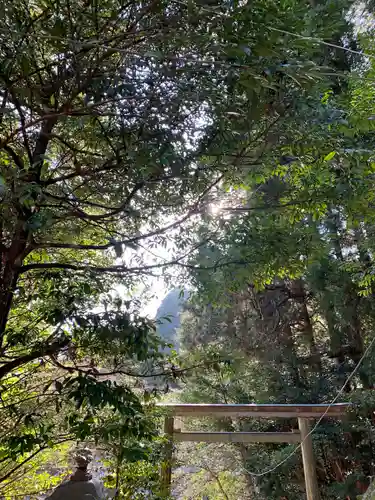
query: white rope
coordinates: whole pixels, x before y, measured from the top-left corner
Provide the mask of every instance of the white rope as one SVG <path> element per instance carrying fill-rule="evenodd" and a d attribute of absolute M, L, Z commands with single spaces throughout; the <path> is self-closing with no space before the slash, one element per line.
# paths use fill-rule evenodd
<path fill-rule="evenodd" d="M 276 465 L 262 472 L 258 473 L 250 471 L 243 467 L 241 467 L 243 471 L 252 476 L 257 477 L 261 477 L 271 473 L 276 470 L 294 456 L 308 437 L 315 431 L 321 422 L 327 414 L 329 410 L 336 402 L 342 394 L 345 389 L 354 376 L 357 372 L 363 361 L 370 351 L 373 346 L 375 342 L 375 336 L 366 349 L 361 358 L 340 389 L 335 397 L 328 406 L 315 425 L 305 437 L 295 448 L 287 457 L 282 460 Z"/>

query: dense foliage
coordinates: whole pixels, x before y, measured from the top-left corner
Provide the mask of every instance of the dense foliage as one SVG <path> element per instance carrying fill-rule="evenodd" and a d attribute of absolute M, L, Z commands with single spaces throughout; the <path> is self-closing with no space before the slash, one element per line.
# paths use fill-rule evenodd
<path fill-rule="evenodd" d="M 183 397 L 203 401 L 319 402 L 333 399 L 373 337 L 374 237 L 373 77 L 373 32 L 356 33 L 351 21 L 358 18 L 358 5 L 348 1 L 269 0 L 208 2 L 95 0 L 91 1 L 16 0 L 0 7 L 0 410 L 0 494 L 12 497 L 14 482 L 39 465 L 34 461 L 56 446 L 81 440 L 106 449 L 106 462 L 114 474 L 107 484 L 117 486 L 123 498 L 138 495 L 144 486 L 157 497 L 156 471 L 161 451 L 151 389 L 144 381 L 157 372 L 172 378 L 191 373 Z M 318 461 L 323 498 L 356 498 L 373 474 L 373 453 L 371 449 L 373 364 L 369 355 L 346 388 L 345 398 L 358 402 L 359 416 L 342 440 L 342 428 L 328 424 L 316 435 L 317 444 L 324 442 Z M 188 352 L 179 364 L 165 357 L 166 347 L 155 333 L 155 324 L 144 316 L 135 295 L 155 278 L 177 279 L 179 271 L 182 285 L 195 289 L 181 326 L 181 346 Z M 257 498 L 301 498 L 301 469 L 292 460 L 273 475 L 245 483 Z M 263 447 L 235 450 L 245 468 L 269 466 L 279 461 L 289 450 Z M 214 494 L 222 494 L 222 479 L 228 482 L 227 461 L 218 470 L 206 463 L 203 472 L 215 479 Z M 213 370 L 193 371 L 188 367 L 205 365 Z"/>
<path fill-rule="evenodd" d="M 0 72 L 1 122 L 0 312 L 1 454 L 0 482 L 7 484 L 17 470 L 46 448 L 75 438 L 110 441 L 114 438 L 150 438 L 153 434 L 144 416 L 142 383 L 136 388 L 131 380 L 147 375 L 144 371 L 150 359 L 164 371 L 159 341 L 149 320 L 142 318 L 131 294 L 143 276 L 165 265 L 148 261 L 144 255 L 153 245 L 167 243 L 167 233 L 179 225 L 168 220 L 169 214 L 187 220 L 207 189 L 208 175 L 204 171 L 197 183 L 193 158 L 208 146 L 212 132 L 197 124 L 213 88 L 200 64 L 191 67 L 189 58 L 208 53 L 197 33 L 186 33 L 182 20 L 194 14 L 184 7 L 161 2 L 80 2 L 18 1 L 1 7 L 0 46 L 2 61 Z M 189 240 L 185 241 L 184 253 L 189 253 Z M 181 65 L 174 54 L 181 52 Z"/>
<path fill-rule="evenodd" d="M 197 268 L 192 274 L 196 292 L 183 317 L 180 341 L 194 362 L 208 355 L 217 355 L 227 362 L 224 370 L 196 373 L 187 384 L 181 398 L 189 401 L 239 403 L 247 402 L 304 403 L 331 402 L 342 389 L 341 400 L 353 401 L 355 410 L 350 421 L 343 424 L 323 423 L 315 434 L 318 475 L 322 497 L 328 499 L 355 498 L 365 490 L 374 472 L 373 419 L 374 353 L 365 349 L 372 346 L 374 321 L 373 282 L 374 227 L 373 120 L 373 76 L 372 33 L 361 34 L 361 43 L 368 52 L 367 63 L 353 60 L 343 51 L 342 68 L 347 72 L 333 72 L 334 78 L 326 88 L 320 82 L 292 101 L 300 112 L 283 120 L 274 130 L 278 140 L 250 171 L 227 178 L 218 195 L 219 202 L 204 223 L 217 229 L 215 236 L 192 262 L 201 266 L 210 266 L 215 271 L 208 275 Z M 279 464 L 291 451 L 292 447 L 253 445 L 240 450 L 242 459 L 233 466 L 247 478 L 255 498 L 300 498 L 305 494 L 299 454 L 295 455 L 271 474 L 256 478 L 251 472 L 259 473 Z M 212 424 L 220 429 L 255 430 L 282 430 L 295 428 L 296 422 L 274 421 L 253 422 L 233 420 Z M 359 369 L 348 383 L 347 378 L 360 361 Z M 337 63 L 327 55 L 326 66 Z M 337 85 L 337 74 L 344 76 Z"/>

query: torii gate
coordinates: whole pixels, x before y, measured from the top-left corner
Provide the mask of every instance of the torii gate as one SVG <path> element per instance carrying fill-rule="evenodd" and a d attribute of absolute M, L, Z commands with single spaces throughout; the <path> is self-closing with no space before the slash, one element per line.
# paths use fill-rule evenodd
<path fill-rule="evenodd" d="M 350 407 L 350 403 L 337 403 L 332 405 L 324 404 L 301 405 L 287 404 L 162 404 L 157 405 L 166 410 L 167 415 L 164 422 L 164 432 L 168 440 L 165 449 L 165 461 L 162 466 L 161 473 L 162 492 L 164 496 L 169 497 L 171 490 L 173 441 L 237 443 L 301 443 L 302 458 L 304 471 L 307 500 L 320 500 L 315 461 L 310 430 L 309 420 L 323 417 L 336 418 L 342 418 Z M 274 418 L 297 418 L 299 431 L 285 432 L 208 432 L 194 431 L 182 432 L 174 427 L 174 420 L 175 416 L 184 417 L 251 417 Z"/>

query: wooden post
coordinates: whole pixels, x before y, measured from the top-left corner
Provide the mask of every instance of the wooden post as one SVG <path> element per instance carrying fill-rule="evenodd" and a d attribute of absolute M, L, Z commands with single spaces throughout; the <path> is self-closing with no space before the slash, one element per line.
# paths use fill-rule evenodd
<path fill-rule="evenodd" d="M 169 497 L 171 493 L 172 467 L 173 440 L 174 425 L 174 421 L 173 417 L 165 417 L 164 424 L 164 430 L 165 438 L 168 440 L 165 445 L 164 452 L 164 460 L 162 464 L 161 471 L 161 488 L 162 496 L 165 498 Z"/>
<path fill-rule="evenodd" d="M 319 491 L 316 471 L 316 467 L 314 455 L 311 435 L 309 435 L 310 427 L 308 419 L 304 418 L 298 418 L 299 429 L 301 436 L 301 444 L 302 456 L 306 488 L 307 500 L 320 500 L 320 496 Z"/>
<path fill-rule="evenodd" d="M 174 420 L 172 416 L 166 417 L 164 429 L 167 440 L 165 451 L 165 457 L 161 470 L 161 488 L 164 496 L 169 497 L 171 489 L 173 438 L 177 441 L 230 442 L 301 442 L 302 455 L 306 487 L 307 500 L 320 500 L 316 469 L 311 436 L 309 435 L 310 429 L 308 419 L 324 417 L 339 418 L 343 416 L 350 407 L 350 403 L 318 404 L 304 404 L 300 405 L 286 404 L 176 404 L 172 403 L 158 405 L 168 410 L 169 415 L 184 417 L 189 416 L 243 417 L 288 418 L 298 418 L 300 432 L 296 434 L 290 433 L 256 433 L 252 432 L 228 433 L 188 432 L 174 432 Z"/>

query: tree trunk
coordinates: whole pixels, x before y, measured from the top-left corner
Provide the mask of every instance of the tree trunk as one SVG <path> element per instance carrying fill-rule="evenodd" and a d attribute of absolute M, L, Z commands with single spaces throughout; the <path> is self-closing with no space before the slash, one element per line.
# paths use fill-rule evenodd
<path fill-rule="evenodd" d="M 0 280 L 0 347 L 2 347 L 4 335 L 10 310 L 12 305 L 13 298 L 19 275 L 19 270 L 22 264 L 23 260 L 29 252 L 27 248 L 28 233 L 25 227 L 25 221 L 19 220 L 16 226 L 11 244 L 8 248 L 3 245 L 2 250 L 2 256 Z"/>
<path fill-rule="evenodd" d="M 311 366 L 315 372 L 321 373 L 322 371 L 321 355 L 316 345 L 313 328 L 310 318 L 310 315 L 307 306 L 307 297 L 304 285 L 302 279 L 292 281 L 291 286 L 291 293 L 294 300 L 300 305 L 299 310 L 300 331 L 309 347 L 309 355 L 311 362 Z"/>
<path fill-rule="evenodd" d="M 345 292 L 346 293 L 345 308 L 345 314 L 347 326 L 348 345 L 349 349 L 348 355 L 356 366 L 364 354 L 364 348 L 362 336 L 362 327 L 360 319 L 359 307 L 361 299 L 353 285 L 349 284 Z M 358 375 L 364 388 L 368 389 L 372 388 L 368 374 L 361 366 L 358 371 Z"/>
<path fill-rule="evenodd" d="M 20 203 L 14 191 L 15 205 L 17 212 L 17 217 L 15 223 L 10 245 L 7 247 L 4 241 L 3 227 L 0 232 L 0 255 L 1 259 L 0 266 L 0 350 L 3 344 L 4 335 L 19 275 L 19 271 L 24 259 L 32 249 L 28 244 L 30 236 L 30 231 L 27 227 L 27 222 L 32 215 L 37 206 L 37 200 L 35 196 L 35 207 L 29 208 Z M 29 170 L 20 173 L 20 182 L 23 184 L 36 183 L 40 183 L 41 170 L 49 142 L 49 136 L 58 120 L 57 116 L 45 120 L 41 125 L 40 131 L 35 143 L 35 147 L 30 160 Z M 23 160 L 14 153 L 16 164 L 22 166 Z"/>
<path fill-rule="evenodd" d="M 364 352 L 364 348 L 362 336 L 362 329 L 359 308 L 361 302 L 361 298 L 355 285 L 350 281 L 343 284 L 343 289 L 344 301 L 342 315 L 344 319 L 343 329 L 342 333 L 347 335 L 342 335 L 341 342 L 341 346 L 338 352 L 341 350 L 346 353 L 355 365 L 359 362 Z M 339 214 L 332 211 L 330 212 L 327 223 L 330 233 L 331 242 L 332 242 L 336 257 L 340 261 L 344 262 L 344 258 L 341 246 L 340 231 L 341 222 Z M 360 368 L 358 372 L 359 377 L 364 388 L 368 389 L 371 388 L 370 380 L 365 370 Z M 347 340 L 347 347 L 345 347 L 345 340 Z"/>
<path fill-rule="evenodd" d="M 249 494 L 249 498 L 254 499 L 262 500 L 264 498 L 257 483 L 257 478 L 245 472 L 245 478 Z M 238 443 L 236 447 L 239 451 L 241 455 L 242 462 L 244 469 L 246 469 L 249 452 L 244 444 Z"/>

